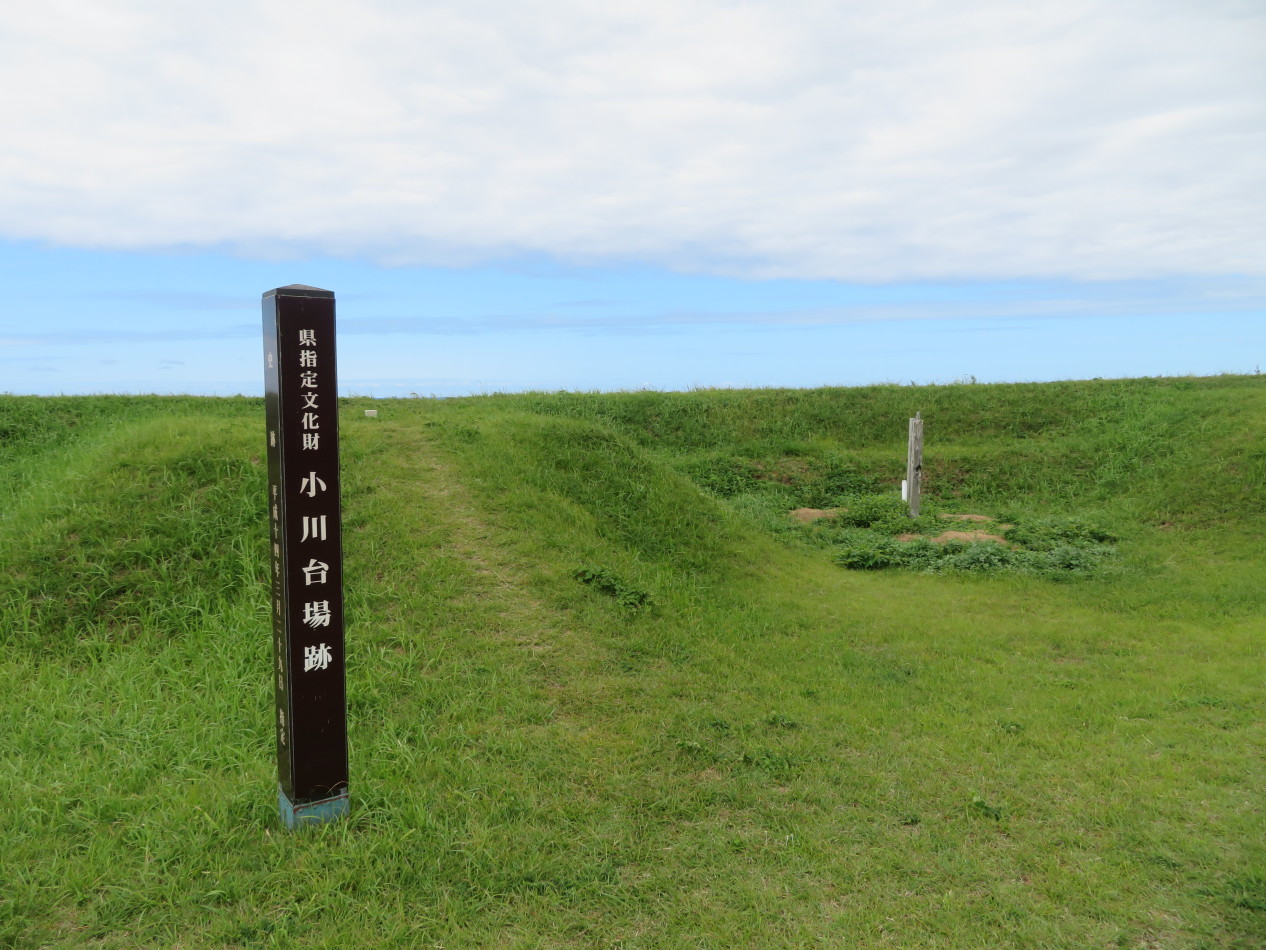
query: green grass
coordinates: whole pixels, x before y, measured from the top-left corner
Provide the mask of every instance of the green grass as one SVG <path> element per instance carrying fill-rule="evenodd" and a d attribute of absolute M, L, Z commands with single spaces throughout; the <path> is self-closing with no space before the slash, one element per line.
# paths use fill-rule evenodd
<path fill-rule="evenodd" d="M 277 827 L 268 667 L 262 400 L 0 397 L 0 724 L 0 947 L 536 947 L 1253 948 L 1266 946 L 1263 687 L 1266 382 L 1256 376 L 1029 385 L 495 396 L 458 400 L 344 400 L 342 420 L 353 816 L 339 825 L 288 835 Z M 904 473 L 905 419 L 922 411 L 929 510 L 1096 525 L 1116 538 L 1113 569 L 1057 581 L 1037 575 L 843 571 L 832 542 L 786 512 L 895 488 Z"/>

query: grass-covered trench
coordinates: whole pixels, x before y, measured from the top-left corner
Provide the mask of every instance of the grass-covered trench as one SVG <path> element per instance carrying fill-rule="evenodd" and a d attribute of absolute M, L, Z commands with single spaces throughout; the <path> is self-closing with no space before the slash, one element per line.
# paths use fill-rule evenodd
<path fill-rule="evenodd" d="M 1266 821 L 1264 815 L 1266 378 L 1221 377 L 1017 385 L 494 396 L 447 400 L 343 400 L 342 423 L 353 816 L 347 822 L 297 834 L 279 831 L 272 741 L 262 399 L 0 397 L 0 947 L 1251 948 L 1266 946 Z M 829 520 L 800 525 L 791 509 L 844 510 L 896 488 L 904 474 L 906 419 L 919 409 L 926 423 L 925 501 L 935 513 L 1093 526 L 1115 542 L 1101 566 L 1064 575 L 1002 570 L 846 570 L 838 552 L 858 539 Z"/>

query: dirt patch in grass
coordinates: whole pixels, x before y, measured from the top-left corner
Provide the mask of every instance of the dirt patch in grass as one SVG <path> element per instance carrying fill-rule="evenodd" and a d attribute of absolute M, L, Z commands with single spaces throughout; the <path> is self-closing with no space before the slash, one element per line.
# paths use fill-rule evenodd
<path fill-rule="evenodd" d="M 1007 545 L 1006 539 L 999 535 L 981 530 L 963 531 L 950 530 L 942 533 L 932 539 L 938 543 L 944 543 L 952 540 L 975 541 L 991 541 Z"/>
<path fill-rule="evenodd" d="M 951 520 L 978 523 L 992 523 L 996 520 L 991 517 L 979 514 L 949 513 L 939 513 L 938 518 L 945 520 Z M 998 530 L 1005 531 L 1015 526 L 1008 524 L 998 524 Z"/>
<path fill-rule="evenodd" d="M 818 520 L 835 516 L 839 511 L 835 509 L 830 510 L 811 508 L 800 508 L 790 511 L 791 516 L 803 523 L 811 523 Z"/>
<path fill-rule="evenodd" d="M 980 530 L 964 531 L 950 530 L 931 538 L 934 542 L 943 544 L 953 540 L 959 540 L 968 542 L 979 541 L 992 541 L 1007 546 L 1011 546 L 1005 539 L 999 535 Z M 914 541 L 924 536 L 906 532 L 897 536 L 898 541 Z"/>

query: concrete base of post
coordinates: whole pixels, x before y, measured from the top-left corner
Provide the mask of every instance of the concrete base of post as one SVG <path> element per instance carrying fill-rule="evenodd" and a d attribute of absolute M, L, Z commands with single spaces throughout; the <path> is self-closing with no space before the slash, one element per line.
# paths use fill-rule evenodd
<path fill-rule="evenodd" d="M 348 794 L 346 790 L 334 797 L 318 801 L 293 804 L 279 786 L 279 795 L 280 813 L 283 826 L 288 829 L 294 829 L 303 826 L 321 824 L 338 820 L 347 816 L 350 810 Z"/>

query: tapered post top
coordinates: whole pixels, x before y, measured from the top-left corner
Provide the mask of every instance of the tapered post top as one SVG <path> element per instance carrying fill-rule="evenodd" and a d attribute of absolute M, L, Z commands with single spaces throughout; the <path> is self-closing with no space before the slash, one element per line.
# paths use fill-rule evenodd
<path fill-rule="evenodd" d="M 297 297 L 335 298 L 334 292 L 302 284 L 293 284 L 265 292 L 263 298 L 274 296 Z"/>

